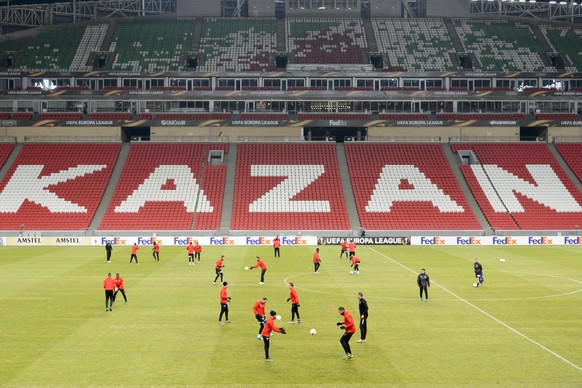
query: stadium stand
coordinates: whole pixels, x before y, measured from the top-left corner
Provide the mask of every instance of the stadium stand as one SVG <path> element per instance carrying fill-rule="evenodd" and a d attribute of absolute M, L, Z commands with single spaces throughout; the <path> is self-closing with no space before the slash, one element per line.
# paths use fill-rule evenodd
<path fill-rule="evenodd" d="M 367 63 L 368 48 L 363 26 L 362 19 L 328 19 L 324 18 L 292 19 L 286 18 L 287 40 L 287 51 L 293 53 L 291 62 L 295 64 L 358 64 Z"/>
<path fill-rule="evenodd" d="M 238 148 L 234 198 L 231 229 L 238 230 L 350 230 L 350 225 L 344 199 L 335 144 L 320 143 L 316 144 L 239 144 Z"/>
<path fill-rule="evenodd" d="M 208 165 L 209 150 L 221 150 L 228 153 L 228 144 L 161 144 L 133 143 L 119 181 L 108 208 L 100 226 L 101 230 L 213 230 L 219 228 L 226 175 L 226 165 Z"/>
<path fill-rule="evenodd" d="M 574 173 L 580 182 L 582 182 L 582 143 L 557 143 L 556 147 L 559 152 L 570 168 Z"/>
<path fill-rule="evenodd" d="M 448 71 L 457 70 L 457 66 L 452 62 L 449 54 L 455 51 L 445 25 L 441 19 L 381 19 L 373 18 L 372 22 L 379 52 L 387 54 L 391 65 L 398 66 L 411 72 Z"/>
<path fill-rule="evenodd" d="M 351 143 L 345 146 L 352 187 L 361 224 L 363 228 L 371 230 L 476 230 L 481 228 L 455 178 L 440 144 L 379 144 Z"/>
<path fill-rule="evenodd" d="M 571 64 L 571 66 L 564 67 L 566 71 L 580 71 L 582 68 L 582 30 L 563 26 L 556 26 L 540 25 L 540 29 L 555 52 L 559 52 L 567 57 Z"/>
<path fill-rule="evenodd" d="M 87 229 L 100 202 L 121 148 L 120 144 L 39 144 L 25 144 L 0 185 L 0 230 L 20 230 L 22 224 L 25 230 L 72 230 Z"/>
<path fill-rule="evenodd" d="M 88 64 L 91 54 L 100 50 L 106 35 L 108 28 L 108 24 L 95 25 L 87 26 L 77 48 L 75 55 L 72 60 L 71 67 L 72 70 L 81 71 L 88 71 L 92 70 L 93 66 Z"/>
<path fill-rule="evenodd" d="M 10 143 L 0 143 L 0 168 L 2 168 L 8 157 L 12 151 L 14 147 L 14 144 Z"/>
<path fill-rule="evenodd" d="M 572 228 L 580 222 L 582 211 L 582 196 L 561 168 L 545 144 L 458 144 L 452 145 L 452 151 L 473 150 L 481 164 L 463 165 L 462 171 L 479 205 L 492 227 L 496 229 L 513 229 L 546 230 Z"/>
<path fill-rule="evenodd" d="M 270 62 L 270 57 L 276 53 L 277 38 L 276 33 L 276 23 L 275 19 L 250 18 L 238 19 L 205 18 L 202 30 L 202 36 L 200 42 L 200 50 L 205 56 L 204 63 L 198 67 L 198 71 L 258 71 L 275 68 L 275 64 Z"/>
<path fill-rule="evenodd" d="M 540 42 L 533 38 L 534 34 L 529 25 L 518 23 L 510 23 L 505 20 L 495 20 L 479 21 L 464 19 L 455 19 L 453 22 L 457 33 L 466 51 L 474 53 L 480 64 L 481 69 L 487 71 L 542 71 L 551 72 L 556 70 L 552 67 L 543 65 L 540 55 L 544 50 Z M 475 69 L 480 67 L 473 63 Z"/>
<path fill-rule="evenodd" d="M 47 31 L 39 35 L 22 38 L 18 43 L 19 47 L 18 54 L 15 56 L 12 68 L 31 71 L 52 70 L 65 71 L 74 70 L 73 61 L 86 27 L 70 27 Z"/>
<path fill-rule="evenodd" d="M 193 22 L 186 20 L 154 20 L 146 22 L 141 21 L 125 22 L 120 22 L 115 29 L 109 49 L 115 56 L 111 66 L 107 65 L 104 69 L 124 71 L 181 71 L 185 66 L 184 56 L 191 47 L 193 31 Z"/>

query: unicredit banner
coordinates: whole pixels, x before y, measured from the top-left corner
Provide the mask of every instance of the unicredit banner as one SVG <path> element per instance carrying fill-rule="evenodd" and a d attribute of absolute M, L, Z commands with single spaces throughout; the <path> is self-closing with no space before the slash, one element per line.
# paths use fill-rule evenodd
<path fill-rule="evenodd" d="M 341 245 L 342 242 L 353 242 L 357 245 L 411 245 L 411 237 L 317 237 L 317 245 Z"/>

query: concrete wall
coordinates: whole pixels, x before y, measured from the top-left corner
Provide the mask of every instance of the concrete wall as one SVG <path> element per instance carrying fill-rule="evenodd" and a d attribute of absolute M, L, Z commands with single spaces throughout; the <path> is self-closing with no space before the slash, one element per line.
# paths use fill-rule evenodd
<path fill-rule="evenodd" d="M 275 0 L 248 0 L 248 11 L 249 17 L 275 17 Z"/>
<path fill-rule="evenodd" d="M 371 17 L 401 17 L 401 0 L 370 0 L 370 11 Z"/>
<path fill-rule="evenodd" d="M 467 0 L 426 0 L 426 12 L 428 17 L 469 17 L 470 2 Z"/>
<path fill-rule="evenodd" d="M 206 0 L 177 0 L 177 17 L 210 16 L 220 16 L 221 13 L 220 0 L 214 0 L 210 1 Z"/>

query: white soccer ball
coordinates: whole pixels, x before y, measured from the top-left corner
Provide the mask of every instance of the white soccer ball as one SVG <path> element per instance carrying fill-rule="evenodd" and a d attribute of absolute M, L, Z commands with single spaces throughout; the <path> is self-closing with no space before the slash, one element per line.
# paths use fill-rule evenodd
<path fill-rule="evenodd" d="M 500 262 L 505 262 L 506 260 L 504 258 L 500 258 Z"/>
<path fill-rule="evenodd" d="M 281 315 L 277 315 L 276 318 L 277 320 L 281 320 L 282 319 Z"/>
<path fill-rule="evenodd" d="M 473 287 L 477 287 L 479 285 L 477 283 L 473 283 Z"/>
<path fill-rule="evenodd" d="M 354 274 L 354 271 L 350 271 L 350 274 Z"/>
<path fill-rule="evenodd" d="M 317 334 L 317 333 L 316 329 L 312 328 L 310 331 L 310 334 L 313 335 Z"/>
<path fill-rule="evenodd" d="M 249 270 L 249 267 L 247 266 L 243 268 L 245 269 L 243 270 Z"/>

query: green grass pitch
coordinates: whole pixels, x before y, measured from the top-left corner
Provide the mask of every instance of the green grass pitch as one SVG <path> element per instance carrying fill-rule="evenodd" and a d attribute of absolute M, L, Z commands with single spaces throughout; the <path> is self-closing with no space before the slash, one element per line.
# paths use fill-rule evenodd
<path fill-rule="evenodd" d="M 272 258 L 272 247 L 204 247 L 201 263 L 189 267 L 185 247 L 162 247 L 160 263 L 155 263 L 147 246 L 139 251 L 140 266 L 129 265 L 130 247 L 114 247 L 112 263 L 106 264 L 104 247 L 0 248 L 0 386 L 189 386 L 240 385 L 368 386 L 509 387 L 582 387 L 582 247 L 473 247 L 359 246 L 357 255 L 362 258 L 361 275 L 350 275 L 347 259 L 339 259 L 339 246 L 322 246 L 320 275 L 314 274 L 311 258 L 315 247 L 281 247 L 281 258 Z M 354 360 L 343 361 L 337 307 L 344 306 L 357 317 L 357 291 L 362 291 L 370 306 L 368 342 L 357 344 L 358 334 L 351 341 Z M 276 310 L 289 334 L 273 336 L 271 347 L 272 363 L 264 362 L 263 343 L 256 339 L 258 326 L 252 312 L 253 303 L 265 295 L 268 299 L 267 310 Z M 214 264 L 220 254 L 225 254 L 225 278 L 229 283 L 231 324 L 218 325 L 220 285 L 213 285 Z M 112 312 L 105 312 L 102 284 L 108 272 L 124 276 L 129 303 L 124 305 L 120 294 Z M 301 301 L 301 324 L 286 324 L 290 317 L 287 282 L 294 281 Z M 432 279 L 428 304 L 419 300 L 416 276 L 423 266 Z M 472 258 L 478 257 L 484 266 L 485 287 L 473 288 Z M 265 285 L 258 285 L 260 271 L 243 269 L 255 263 L 254 255 L 261 255 L 268 266 Z M 308 334 L 311 328 L 318 329 L 315 336 Z"/>

